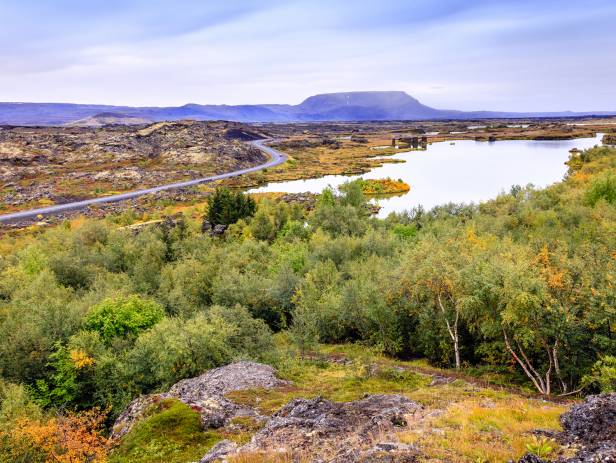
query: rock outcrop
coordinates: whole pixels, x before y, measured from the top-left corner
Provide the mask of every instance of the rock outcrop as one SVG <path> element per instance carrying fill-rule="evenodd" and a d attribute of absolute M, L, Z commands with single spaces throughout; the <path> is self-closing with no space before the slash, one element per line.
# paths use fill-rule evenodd
<path fill-rule="evenodd" d="M 238 453 L 255 453 L 267 451 L 279 451 L 307 461 L 338 463 L 360 463 L 415 462 L 419 452 L 413 446 L 381 440 L 393 437 L 395 432 L 422 418 L 424 411 L 422 406 L 401 395 L 391 394 L 369 395 L 360 400 L 351 402 L 333 402 L 319 397 L 311 399 L 295 399 L 291 401 L 272 416 L 261 430 L 254 435 L 250 443 L 238 449 L 227 443 L 214 447 L 200 462 L 207 463 L 219 460 L 224 461 L 224 457 Z"/>
<path fill-rule="evenodd" d="M 584 402 L 573 406 L 570 410 L 561 416 L 561 424 L 568 439 L 590 444 L 605 441 L 611 441 L 616 440 L 616 393 L 606 394 L 588 396 Z"/>
<path fill-rule="evenodd" d="M 225 439 L 217 443 L 198 463 L 212 463 L 219 462 L 225 459 L 225 457 L 236 453 L 238 449 L 238 445 L 231 441 Z"/>
<path fill-rule="evenodd" d="M 572 463 L 595 462 L 600 463 L 616 462 L 616 393 L 588 396 L 583 403 L 575 405 L 568 411 L 561 416 L 561 424 L 564 430 L 556 437 L 560 442 L 576 452 L 575 456 L 557 459 L 556 463 Z M 518 463 L 547 463 L 543 460 L 530 454 L 520 459 Z"/>
<path fill-rule="evenodd" d="M 218 428 L 224 426 L 233 418 L 239 416 L 251 416 L 260 420 L 264 419 L 253 408 L 239 405 L 227 399 L 224 395 L 232 391 L 256 388 L 273 388 L 289 384 L 276 377 L 275 370 L 270 366 L 247 361 L 241 361 L 222 367 L 210 370 L 198 377 L 183 380 L 177 383 L 166 393 L 143 396 L 132 401 L 123 413 L 119 416 L 114 424 L 111 437 L 117 439 L 128 433 L 134 424 L 141 418 L 150 406 L 162 400 L 171 398 L 176 399 L 190 406 L 200 413 L 204 428 Z"/>

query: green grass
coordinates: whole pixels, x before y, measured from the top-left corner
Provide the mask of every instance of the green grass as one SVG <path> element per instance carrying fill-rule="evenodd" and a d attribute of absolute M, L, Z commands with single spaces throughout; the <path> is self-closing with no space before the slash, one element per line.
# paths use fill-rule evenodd
<path fill-rule="evenodd" d="M 310 361 L 293 361 L 281 367 L 280 376 L 293 382 L 292 385 L 271 390 L 259 389 L 253 389 L 231 392 L 226 396 L 235 402 L 256 407 L 263 413 L 270 414 L 276 411 L 294 398 L 309 398 L 320 396 L 333 401 L 351 401 L 361 399 L 365 394 L 396 393 L 406 394 L 427 385 L 429 379 L 409 371 L 400 371 L 390 368 L 382 368 L 377 371 L 368 374 L 362 364 L 341 365 Z"/>
<path fill-rule="evenodd" d="M 118 447 L 114 450 L 109 459 L 109 463 L 185 463 L 191 461 L 197 461 L 217 442 L 223 437 L 215 431 L 204 431 L 201 426 L 199 414 L 188 406 L 176 400 L 169 399 L 157 404 L 154 409 L 148 412 L 149 416 L 135 425 L 127 435 L 123 437 Z"/>
<path fill-rule="evenodd" d="M 360 345 L 320 346 L 319 353 L 305 360 L 291 355 L 284 355 L 274 363 L 281 378 L 293 381 L 289 385 L 273 389 L 253 389 L 231 392 L 226 396 L 235 402 L 255 407 L 263 414 L 270 415 L 295 398 L 309 398 L 320 396 L 333 401 L 351 401 L 361 399 L 365 394 L 394 393 L 402 394 L 423 405 L 427 411 L 439 411 L 434 415 L 397 435 L 403 442 L 414 443 L 421 447 L 429 461 L 494 462 L 518 458 L 530 447 L 552 452 L 558 447 L 553 443 L 533 440 L 530 431 L 534 429 L 559 429 L 558 418 L 567 406 L 523 397 L 505 389 L 480 387 L 459 379 L 449 383 L 431 387 L 432 376 L 418 373 L 410 368 L 437 373 L 447 371 L 431 367 L 423 360 L 402 361 L 382 356 Z M 197 461 L 218 440 L 224 438 L 232 440 L 241 445 L 246 443 L 264 424 L 250 417 L 235 417 L 227 428 L 215 431 L 202 431 L 198 414 L 187 406 L 172 400 L 162 402 L 125 437 L 110 459 L 110 463 L 180 462 Z M 288 462 L 292 461 L 288 455 L 248 454 L 232 460 L 237 463 Z M 289 347 L 284 338 L 277 336 L 276 341 L 281 351 Z"/>

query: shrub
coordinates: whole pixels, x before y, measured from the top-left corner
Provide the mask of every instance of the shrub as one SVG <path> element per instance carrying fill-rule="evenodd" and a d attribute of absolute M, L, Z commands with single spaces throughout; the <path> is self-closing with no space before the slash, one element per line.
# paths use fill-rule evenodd
<path fill-rule="evenodd" d="M 606 355 L 595 363 L 590 374 L 585 376 L 582 381 L 582 384 L 589 386 L 594 384 L 603 393 L 607 393 L 616 392 L 616 357 L 610 355 Z"/>
<path fill-rule="evenodd" d="M 255 214 L 256 206 L 255 201 L 249 196 L 241 192 L 232 193 L 228 188 L 217 188 L 215 192 L 208 199 L 208 203 L 207 220 L 212 224 L 230 225 L 243 218 L 250 217 Z"/>
<path fill-rule="evenodd" d="M 86 412 L 76 414 L 70 413 L 57 415 L 49 418 L 41 419 L 21 418 L 14 423 L 10 430 L 0 432 L 0 459 L 9 454 L 11 458 L 1 461 L 28 462 L 45 462 L 68 463 L 79 462 L 102 463 L 107 461 L 109 442 L 101 433 L 101 428 L 106 415 L 95 408 Z"/>
<path fill-rule="evenodd" d="M 189 320 L 173 319 L 165 319 L 148 331 L 141 334 L 138 338 L 134 347 L 128 355 L 128 361 L 133 374 L 133 380 L 146 390 L 161 386 L 169 386 L 182 379 L 199 375 L 206 370 L 229 362 L 232 358 L 234 352 L 227 341 L 234 330 L 234 326 L 222 322 L 213 324 L 203 314 L 199 314 Z"/>
<path fill-rule="evenodd" d="M 136 295 L 114 299 L 107 299 L 92 308 L 86 318 L 86 329 L 99 332 L 103 340 L 108 343 L 116 337 L 135 337 L 141 332 L 150 328 L 163 318 L 164 311 L 161 305 L 156 302 Z"/>
<path fill-rule="evenodd" d="M 604 200 L 610 204 L 616 204 L 616 177 L 612 174 L 607 174 L 594 181 L 586 193 L 586 200 L 589 205 L 593 206 L 601 200 Z"/>

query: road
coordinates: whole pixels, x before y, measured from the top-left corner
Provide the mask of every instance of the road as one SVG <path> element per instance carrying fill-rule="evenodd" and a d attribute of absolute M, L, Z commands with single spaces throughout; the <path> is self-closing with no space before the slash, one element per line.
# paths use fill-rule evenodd
<path fill-rule="evenodd" d="M 23 211 L 0 215 L 0 223 L 9 223 L 36 217 L 40 215 L 45 216 L 53 215 L 62 212 L 81 209 L 91 205 L 109 203 L 132 199 L 148 194 L 166 190 L 177 189 L 214 181 L 233 177 L 257 171 L 276 166 L 286 161 L 287 157 L 285 154 L 265 144 L 268 140 L 258 140 L 248 142 L 270 156 L 270 160 L 263 164 L 256 166 L 213 176 L 200 178 L 187 181 L 172 183 L 130 192 L 95 198 L 79 201 Z"/>

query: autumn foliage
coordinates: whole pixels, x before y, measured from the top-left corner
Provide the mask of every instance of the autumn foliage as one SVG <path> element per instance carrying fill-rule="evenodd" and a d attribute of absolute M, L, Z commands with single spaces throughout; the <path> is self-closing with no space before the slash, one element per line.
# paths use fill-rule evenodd
<path fill-rule="evenodd" d="M 376 195 L 399 194 L 410 191 L 410 186 L 402 180 L 394 180 L 390 178 L 383 179 L 361 179 L 361 185 L 363 194 L 369 196 Z"/>
<path fill-rule="evenodd" d="M 24 417 L 17 419 L 12 428 L 1 433 L 2 440 L 11 447 L 9 451 L 13 461 L 39 461 L 47 463 L 80 463 L 84 462 L 101 463 L 106 461 L 110 442 L 100 431 L 106 414 L 97 409 L 92 409 L 78 414 L 73 413 L 61 414 L 38 420 Z"/>

